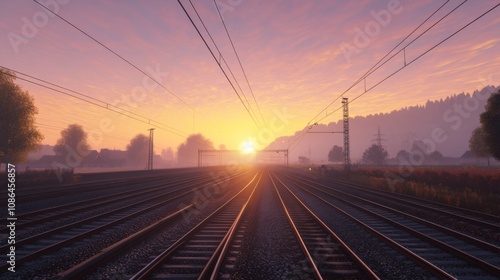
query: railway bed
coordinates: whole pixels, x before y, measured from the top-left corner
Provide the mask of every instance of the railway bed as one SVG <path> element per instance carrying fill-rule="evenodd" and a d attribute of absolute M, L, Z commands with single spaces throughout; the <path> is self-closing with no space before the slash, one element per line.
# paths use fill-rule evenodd
<path fill-rule="evenodd" d="M 292 279 L 398 279 L 405 277 L 453 279 L 458 278 L 496 279 L 500 277 L 500 247 L 486 235 L 472 236 L 468 230 L 458 230 L 452 225 L 436 223 L 434 215 L 464 224 L 471 224 L 482 232 L 495 232 L 500 218 L 469 211 L 337 181 L 291 168 L 262 166 L 248 166 L 239 168 L 214 167 L 205 169 L 170 170 L 164 174 L 157 171 L 150 177 L 133 177 L 76 184 L 57 195 L 54 206 L 49 204 L 50 198 L 55 189 L 35 187 L 31 195 L 27 189 L 18 195 L 28 197 L 23 203 L 24 212 L 18 215 L 18 238 L 16 242 L 16 273 L 7 272 L 6 261 L 1 265 L 1 279 L 104 279 Z M 422 205 L 416 216 L 415 205 L 420 201 Z M 0 249 L 7 250 L 5 238 Z M 41 201 L 33 200 L 36 195 Z"/>

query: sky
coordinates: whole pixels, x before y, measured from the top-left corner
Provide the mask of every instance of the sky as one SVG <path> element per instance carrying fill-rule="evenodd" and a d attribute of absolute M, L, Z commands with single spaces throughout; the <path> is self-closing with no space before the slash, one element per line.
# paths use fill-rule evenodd
<path fill-rule="evenodd" d="M 181 1 L 215 55 L 215 60 L 177 1 L 117 1 L 39 0 L 45 5 L 74 26 L 51 14 L 34 1 L 20 0 L 16 1 L 0 1 L 0 65 L 65 88 L 58 90 L 80 97 L 88 102 L 18 79 L 17 83 L 30 92 L 39 111 L 35 122 L 44 136 L 43 144 L 54 145 L 60 135 L 60 131 L 72 123 L 81 124 L 87 132 L 93 149 L 107 148 L 123 150 L 134 136 L 155 126 L 155 152 L 171 147 L 175 150 L 191 133 L 201 133 L 212 141 L 217 149 L 222 143 L 229 149 L 237 149 L 251 142 L 258 148 L 263 148 L 279 136 L 290 135 L 314 122 L 326 123 L 341 120 L 341 99 L 335 100 L 351 86 L 422 22 L 444 4 L 442 8 L 391 54 L 398 53 L 385 64 L 344 94 L 351 99 L 374 87 L 349 105 L 350 117 L 386 112 L 463 92 L 470 92 L 488 85 L 500 85 L 500 7 L 495 9 L 420 58 L 414 60 L 445 38 L 499 3 L 494 0 L 469 0 L 415 41 L 411 41 L 464 1 L 384 0 L 377 1 L 225 0 L 215 0 L 247 76 L 246 82 L 213 0 L 191 0 L 219 50 L 212 43 L 189 1 Z M 103 47 L 79 31 L 75 27 L 90 35 L 108 48 Z M 403 67 L 401 71 L 378 85 L 386 76 Z M 218 63 L 222 65 L 232 84 L 228 82 Z M 109 108 L 128 111 L 113 112 Z M 132 113 L 134 118 L 122 116 Z"/>

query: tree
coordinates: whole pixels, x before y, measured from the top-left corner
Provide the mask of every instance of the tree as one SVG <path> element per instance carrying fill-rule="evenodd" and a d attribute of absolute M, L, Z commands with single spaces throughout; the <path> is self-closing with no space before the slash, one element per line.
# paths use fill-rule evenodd
<path fill-rule="evenodd" d="M 193 165 L 196 164 L 198 157 L 198 149 L 214 149 L 213 143 L 208 139 L 207 139 L 201 134 L 193 134 L 188 137 L 185 142 L 179 145 L 178 148 L 177 155 L 178 159 L 178 163 L 183 164 L 189 164 Z"/>
<path fill-rule="evenodd" d="M 381 146 L 379 145 L 374 144 L 366 150 L 363 154 L 363 161 L 369 163 L 377 165 L 383 165 L 388 155 L 387 151 Z"/>
<path fill-rule="evenodd" d="M 440 152 L 436 150 L 437 151 L 432 152 L 429 156 L 431 159 L 438 162 L 442 160 L 444 157 Z"/>
<path fill-rule="evenodd" d="M 0 68 L 0 157 L 0 161 L 7 163 L 17 163 L 25 160 L 29 152 L 39 148 L 40 143 L 43 139 L 42 135 L 35 126 L 35 116 L 38 112 L 32 96 L 27 91 L 23 91 L 22 88 L 15 84 L 15 75 L 13 72 Z"/>
<path fill-rule="evenodd" d="M 134 162 L 136 167 L 139 165 L 146 165 L 146 161 L 148 157 L 149 149 L 149 139 L 146 135 L 142 134 L 139 134 L 132 138 L 130 142 L 127 146 L 127 155 L 130 161 Z"/>
<path fill-rule="evenodd" d="M 489 157 L 491 156 L 491 151 L 490 153 L 489 147 L 486 142 L 486 136 L 484 131 L 482 127 L 478 127 L 472 131 L 471 137 L 469 141 L 469 148 L 473 154 L 474 154 L 478 157 L 486 157 L 488 160 L 488 166 L 490 165 L 490 161 Z"/>
<path fill-rule="evenodd" d="M 421 152 L 427 155 L 430 151 L 430 147 L 425 143 L 422 141 L 418 140 L 414 140 L 412 144 L 411 151 L 415 153 L 416 152 Z"/>
<path fill-rule="evenodd" d="M 174 159 L 175 158 L 173 150 L 171 147 L 166 148 L 168 149 L 162 149 L 161 156 L 165 161 L 167 161 L 172 162 Z"/>
<path fill-rule="evenodd" d="M 61 131 L 61 138 L 59 139 L 54 147 L 54 152 L 58 155 L 65 159 L 67 165 L 74 167 L 79 166 L 82 162 L 84 157 L 89 154 L 90 146 L 87 141 L 87 134 L 84 130 L 82 126 L 78 124 L 70 124 L 67 128 Z"/>
<path fill-rule="evenodd" d="M 328 161 L 333 162 L 342 162 L 344 158 L 343 153 L 343 149 L 340 147 L 336 145 L 332 147 L 328 154 Z"/>
<path fill-rule="evenodd" d="M 401 150 L 397 153 L 396 157 L 400 162 L 405 161 L 409 161 L 410 156 L 410 152 L 409 152 L 405 150 Z"/>
<path fill-rule="evenodd" d="M 500 90 L 490 96 L 485 107 L 486 110 L 480 116 L 480 120 L 484 132 L 484 136 L 485 142 L 492 156 L 499 160 L 500 160 L 500 96 Z"/>

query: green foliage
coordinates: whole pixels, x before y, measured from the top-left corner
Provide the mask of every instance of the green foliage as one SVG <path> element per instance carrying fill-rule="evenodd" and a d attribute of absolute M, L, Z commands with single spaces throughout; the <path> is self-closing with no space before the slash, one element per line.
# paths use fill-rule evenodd
<path fill-rule="evenodd" d="M 485 107 L 487 110 L 480 115 L 480 121 L 482 125 L 484 131 L 485 141 L 490 151 L 492 156 L 499 160 L 500 160 L 500 91 L 491 95 Z"/>
<path fill-rule="evenodd" d="M 39 146 L 43 138 L 42 134 L 38 130 L 35 125 L 35 116 L 37 113 L 37 109 L 32 98 L 27 91 L 23 91 L 22 88 L 15 84 L 15 75 L 11 72 L 0 68 L 0 155 L 2 161 L 6 160 L 11 163 L 16 163 L 24 161 L 30 151 L 36 150 Z M 4 158 L 7 153 L 8 158 Z"/>
<path fill-rule="evenodd" d="M 336 145 L 332 147 L 332 148 L 329 152 L 328 157 L 328 161 L 333 162 L 342 162 L 344 158 L 343 153 L 343 149 L 340 147 Z"/>
<path fill-rule="evenodd" d="M 374 144 L 366 150 L 365 151 L 362 158 L 364 162 L 371 164 L 379 165 L 383 165 L 388 156 L 388 154 L 386 150 L 382 147 L 378 145 Z"/>

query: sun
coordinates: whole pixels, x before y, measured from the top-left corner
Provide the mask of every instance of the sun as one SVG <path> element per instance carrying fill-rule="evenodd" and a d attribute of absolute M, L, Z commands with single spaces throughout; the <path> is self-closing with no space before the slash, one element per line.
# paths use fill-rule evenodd
<path fill-rule="evenodd" d="M 255 147 L 252 141 L 248 140 L 244 142 L 243 142 L 241 146 L 241 149 L 242 153 L 247 154 L 254 153 L 255 151 Z"/>

